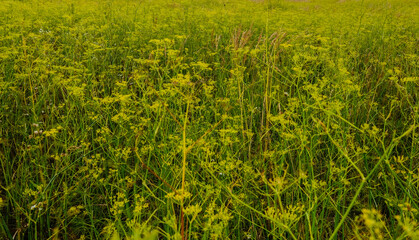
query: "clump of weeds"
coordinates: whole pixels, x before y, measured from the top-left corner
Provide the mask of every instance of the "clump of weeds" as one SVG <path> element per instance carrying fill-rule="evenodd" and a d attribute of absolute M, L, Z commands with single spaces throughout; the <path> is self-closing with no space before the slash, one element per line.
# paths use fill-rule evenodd
<path fill-rule="evenodd" d="M 263 1 L 215 0 L 150 1 L 108 0 L 19 1 L 4 0 L 0 6 L 0 239 L 332 239 L 419 239 L 418 207 L 419 203 L 419 104 L 417 3 L 413 0 L 309 1 L 267 0 Z"/>

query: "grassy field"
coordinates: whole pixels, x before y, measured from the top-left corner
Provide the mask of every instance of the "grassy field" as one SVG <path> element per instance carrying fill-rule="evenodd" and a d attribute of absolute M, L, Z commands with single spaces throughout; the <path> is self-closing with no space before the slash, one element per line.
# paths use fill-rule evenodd
<path fill-rule="evenodd" d="M 418 66 L 419 0 L 322 0 L 300 1 L 274 0 L 85 0 L 1 0 L 0 9 L 0 239 L 132 239 L 397 239 L 419 239 L 419 81 Z"/>

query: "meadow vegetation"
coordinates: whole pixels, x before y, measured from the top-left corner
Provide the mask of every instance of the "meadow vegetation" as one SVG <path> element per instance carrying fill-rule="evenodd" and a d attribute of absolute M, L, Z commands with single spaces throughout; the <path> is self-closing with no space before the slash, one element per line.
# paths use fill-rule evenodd
<path fill-rule="evenodd" d="M 241 0 L 1 0 L 0 8 L 0 239 L 302 239 L 419 239 L 419 91 L 418 62 L 419 2 L 415 0 L 324 0 L 298 1 L 276 0 L 255 1 Z"/>

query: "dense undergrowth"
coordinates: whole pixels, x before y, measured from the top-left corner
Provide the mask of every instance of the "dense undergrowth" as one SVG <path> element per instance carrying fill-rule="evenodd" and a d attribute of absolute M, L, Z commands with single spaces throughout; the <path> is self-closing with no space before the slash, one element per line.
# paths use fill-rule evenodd
<path fill-rule="evenodd" d="M 132 1 L 125 0 L 87 1 L 57 0 L 0 1 L 0 239 L 155 239 L 260 239 L 419 239 L 418 211 L 419 207 L 419 144 L 418 14 L 418 0 L 368 0 L 354 1 L 314 0 L 307 2 L 277 0 L 255 1 L 234 0 Z"/>

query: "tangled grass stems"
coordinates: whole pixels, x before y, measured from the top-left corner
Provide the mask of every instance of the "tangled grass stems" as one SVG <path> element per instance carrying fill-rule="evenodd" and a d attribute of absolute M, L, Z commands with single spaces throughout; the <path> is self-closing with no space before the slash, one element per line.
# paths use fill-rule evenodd
<path fill-rule="evenodd" d="M 35 239 L 229 239 L 415 239 L 419 237 L 418 207 L 419 203 L 418 100 L 417 4 L 412 0 L 395 0 L 331 1 L 327 0 L 293 1 L 186 0 L 177 2 L 162 0 L 149 1 L 107 0 L 103 2 L 71 0 L 46 2 L 5 0 L 0 7 L 0 238 Z"/>

